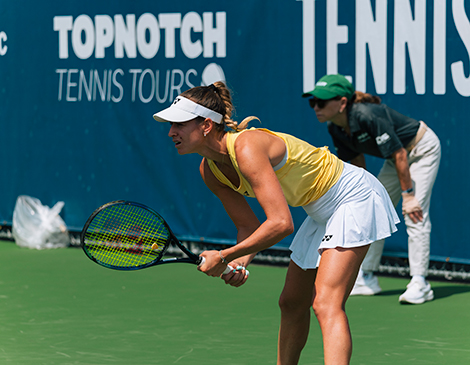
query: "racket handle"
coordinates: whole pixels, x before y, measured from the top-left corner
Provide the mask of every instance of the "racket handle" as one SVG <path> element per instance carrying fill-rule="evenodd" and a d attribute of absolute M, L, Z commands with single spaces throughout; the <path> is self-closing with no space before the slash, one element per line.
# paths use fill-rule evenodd
<path fill-rule="evenodd" d="M 227 266 L 223 273 L 224 275 L 229 273 L 235 269 L 229 265 L 227 265 Z M 205 261 L 205 257 L 201 256 L 200 255 L 200 260 L 198 264 L 198 266 L 201 266 Z"/>

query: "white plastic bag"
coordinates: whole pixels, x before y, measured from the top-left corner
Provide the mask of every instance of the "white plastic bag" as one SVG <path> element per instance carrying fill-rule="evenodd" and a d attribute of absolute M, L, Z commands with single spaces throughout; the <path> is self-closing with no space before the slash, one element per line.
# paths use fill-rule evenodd
<path fill-rule="evenodd" d="M 17 199 L 13 214 L 12 234 L 18 246 L 39 249 L 66 247 L 70 242 L 70 237 L 65 223 L 59 214 L 64 205 L 62 201 L 57 202 L 52 208 L 42 205 L 39 199 L 24 195 L 20 195 Z"/>

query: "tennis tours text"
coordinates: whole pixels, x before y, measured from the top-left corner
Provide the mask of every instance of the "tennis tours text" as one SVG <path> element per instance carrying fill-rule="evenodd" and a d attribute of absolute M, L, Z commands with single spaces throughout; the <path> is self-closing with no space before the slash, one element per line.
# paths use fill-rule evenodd
<path fill-rule="evenodd" d="M 93 17 L 83 14 L 76 17 L 68 16 L 54 16 L 53 21 L 53 29 L 57 34 L 59 59 L 80 62 L 90 59 L 140 59 L 162 61 L 175 58 L 198 59 L 226 58 L 226 12 L 205 12 L 201 14 L 194 12 L 184 13 L 163 13 L 156 15 L 147 12 L 137 17 L 133 14 L 121 15 L 97 15 Z M 86 62 L 82 67 L 70 68 L 56 68 L 58 83 L 58 100 L 70 102 L 85 101 L 97 101 L 120 102 L 127 95 L 133 101 L 149 102 L 155 100 L 161 103 L 170 100 L 184 89 L 201 84 L 201 75 L 204 71 L 194 68 L 184 69 L 155 69 L 136 67 L 123 67 L 112 69 L 85 68 Z"/>

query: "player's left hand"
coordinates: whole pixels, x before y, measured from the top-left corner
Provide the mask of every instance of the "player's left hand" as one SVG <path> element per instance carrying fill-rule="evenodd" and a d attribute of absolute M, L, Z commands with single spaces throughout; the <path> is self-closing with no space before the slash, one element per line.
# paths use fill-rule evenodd
<path fill-rule="evenodd" d="M 229 273 L 225 274 L 220 277 L 225 281 L 226 284 L 236 287 L 238 287 L 244 284 L 247 280 L 249 276 L 249 271 L 242 265 L 234 261 L 232 261 L 229 265 L 235 269 Z"/>

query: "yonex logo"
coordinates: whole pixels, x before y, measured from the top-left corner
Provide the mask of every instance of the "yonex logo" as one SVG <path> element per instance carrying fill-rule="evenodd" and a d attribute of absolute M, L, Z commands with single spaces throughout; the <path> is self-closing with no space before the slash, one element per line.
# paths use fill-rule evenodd
<path fill-rule="evenodd" d="M 320 82 L 317 82 L 316 86 L 326 86 L 327 84 L 327 82 L 322 81 L 318 81 Z"/>
<path fill-rule="evenodd" d="M 329 241 L 332 237 L 334 235 L 325 235 L 322 240 L 322 242 Z"/>
<path fill-rule="evenodd" d="M 376 141 L 378 145 L 384 144 L 386 142 L 391 138 L 389 134 L 387 133 L 385 133 L 380 136 L 376 137 Z"/>

